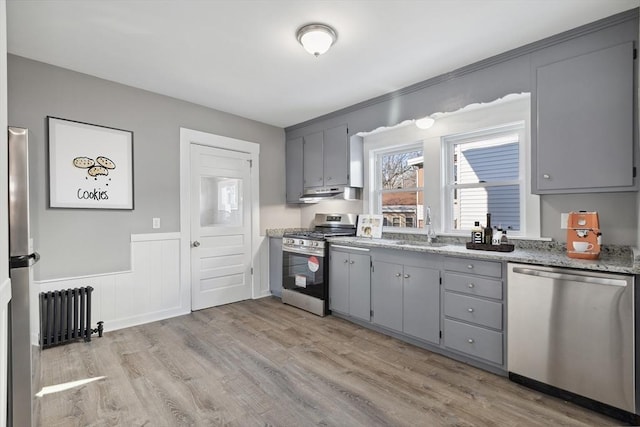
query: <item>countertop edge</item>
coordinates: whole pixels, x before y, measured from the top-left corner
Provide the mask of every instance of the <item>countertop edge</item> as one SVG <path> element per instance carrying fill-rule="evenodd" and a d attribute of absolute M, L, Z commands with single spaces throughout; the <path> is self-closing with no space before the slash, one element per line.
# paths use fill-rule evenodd
<path fill-rule="evenodd" d="M 516 249 L 512 252 L 498 252 L 471 250 L 467 249 L 464 245 L 448 244 L 440 246 L 430 246 L 424 243 L 408 244 L 402 244 L 386 239 L 370 239 L 354 237 L 332 237 L 326 239 L 331 243 L 358 247 L 384 249 L 401 250 L 471 258 L 477 259 L 492 260 L 558 267 L 571 268 L 594 271 L 627 274 L 640 274 L 640 267 L 639 256 L 637 248 L 633 248 L 633 257 L 606 257 L 596 260 L 585 260 L 569 258 L 565 252 L 525 249 Z"/>

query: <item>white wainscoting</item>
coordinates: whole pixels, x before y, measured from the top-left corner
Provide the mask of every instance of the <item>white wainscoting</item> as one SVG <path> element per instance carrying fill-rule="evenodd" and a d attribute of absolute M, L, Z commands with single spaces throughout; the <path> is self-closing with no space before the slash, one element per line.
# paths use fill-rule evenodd
<path fill-rule="evenodd" d="M 11 283 L 8 278 L 0 286 L 0 425 L 4 426 L 7 418 L 7 403 L 8 399 L 7 390 L 8 371 L 9 367 L 8 362 L 8 349 L 9 327 L 9 320 L 8 316 L 9 310 L 9 304 L 11 297 Z"/>
<path fill-rule="evenodd" d="M 92 327 L 96 326 L 97 321 L 104 320 L 104 331 L 110 331 L 190 313 L 190 291 L 188 285 L 180 283 L 180 233 L 169 233 L 138 234 L 131 236 L 131 271 L 120 272 L 35 282 L 42 292 L 86 286 L 91 286 L 95 289 L 92 294 Z"/>

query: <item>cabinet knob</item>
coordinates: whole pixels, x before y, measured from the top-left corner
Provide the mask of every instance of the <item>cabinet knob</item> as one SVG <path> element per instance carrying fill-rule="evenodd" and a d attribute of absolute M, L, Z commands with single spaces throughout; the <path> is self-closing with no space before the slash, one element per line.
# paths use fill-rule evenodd
<path fill-rule="evenodd" d="M 396 273 L 395 277 L 396 275 L 396 277 L 400 277 L 403 275 L 400 273 Z"/>
<path fill-rule="evenodd" d="M 405 278 L 410 278 L 410 275 L 409 274 L 405 274 L 404 277 Z"/>
<path fill-rule="evenodd" d="M 329 176 L 328 178 L 327 176 L 327 181 L 331 181 L 332 179 L 333 178 Z"/>
<path fill-rule="evenodd" d="M 348 263 L 350 261 L 346 259 L 345 258 L 344 263 Z"/>
<path fill-rule="evenodd" d="M 474 283 L 469 283 L 468 286 L 468 288 L 474 288 L 475 284 L 474 286 Z"/>
<path fill-rule="evenodd" d="M 468 308 L 468 312 L 470 313 L 474 312 L 474 309 L 472 308 Z"/>
<path fill-rule="evenodd" d="M 543 178 L 545 179 L 549 179 L 552 177 L 548 174 L 543 174 Z"/>
<path fill-rule="evenodd" d="M 200 246 L 200 242 L 198 241 L 194 241 L 192 244 L 192 246 L 197 248 L 198 247 Z"/>
<path fill-rule="evenodd" d="M 467 266 L 468 269 L 472 269 L 475 267 L 471 264 L 470 264 L 468 265 Z"/>
<path fill-rule="evenodd" d="M 318 179 L 318 182 L 322 182 L 323 180 L 322 176 L 321 178 L 320 176 Z"/>
<path fill-rule="evenodd" d="M 351 259 L 350 264 L 354 264 L 356 262 L 352 260 Z"/>
<path fill-rule="evenodd" d="M 474 343 L 474 340 L 471 338 L 469 338 L 468 341 L 468 343 Z"/>

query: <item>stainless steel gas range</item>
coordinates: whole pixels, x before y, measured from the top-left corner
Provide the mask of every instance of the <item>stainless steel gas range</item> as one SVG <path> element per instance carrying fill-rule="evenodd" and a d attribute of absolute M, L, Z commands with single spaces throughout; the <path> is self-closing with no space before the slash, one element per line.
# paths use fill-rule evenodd
<path fill-rule="evenodd" d="M 352 236 L 356 234 L 357 214 L 316 214 L 314 221 L 314 230 L 284 234 L 282 246 L 283 254 L 283 279 L 282 302 L 300 308 L 324 317 L 328 312 L 328 246 L 325 237 L 338 236 Z"/>

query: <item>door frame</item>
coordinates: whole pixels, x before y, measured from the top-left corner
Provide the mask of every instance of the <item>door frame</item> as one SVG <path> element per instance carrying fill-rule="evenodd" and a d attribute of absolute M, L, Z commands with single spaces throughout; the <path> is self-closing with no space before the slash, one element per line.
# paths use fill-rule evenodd
<path fill-rule="evenodd" d="M 250 154 L 251 163 L 251 266 L 252 270 L 251 281 L 252 299 L 258 298 L 260 294 L 259 289 L 260 285 L 257 279 L 261 278 L 261 266 L 258 255 L 260 244 L 259 228 L 260 220 L 259 191 L 259 144 L 251 142 L 180 127 L 180 258 L 181 299 L 183 302 L 183 306 L 192 309 L 191 297 L 191 226 L 190 221 L 191 215 L 191 204 L 190 183 L 191 177 L 190 146 L 194 144 Z"/>

